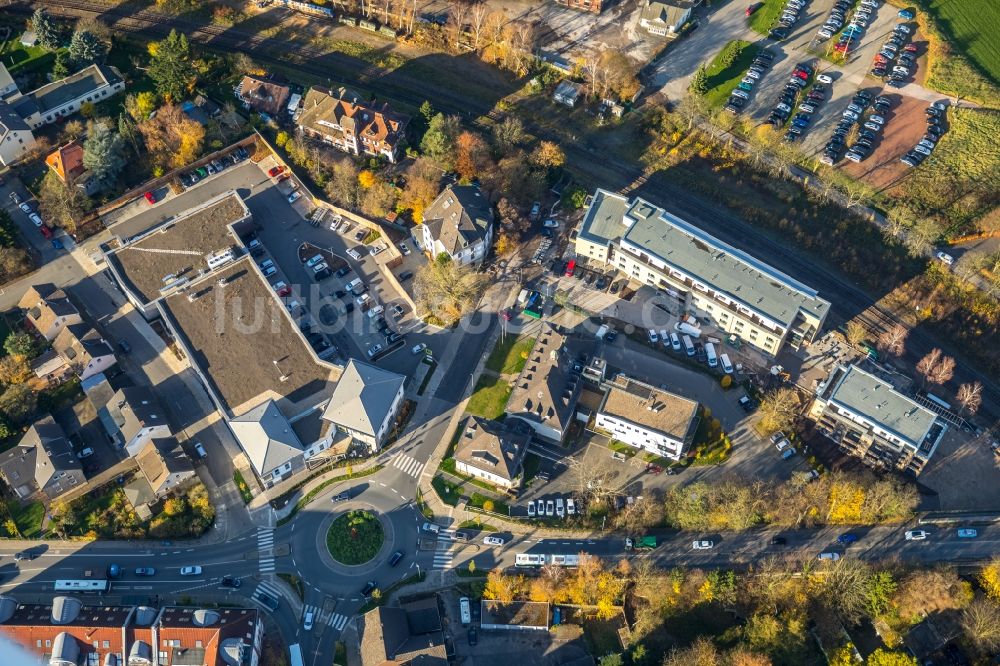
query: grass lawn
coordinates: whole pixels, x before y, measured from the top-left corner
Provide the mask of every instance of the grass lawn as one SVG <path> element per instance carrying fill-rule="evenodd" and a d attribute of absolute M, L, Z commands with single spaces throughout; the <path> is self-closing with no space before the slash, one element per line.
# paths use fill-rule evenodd
<path fill-rule="evenodd" d="M 471 414 L 491 419 L 499 418 L 504 412 L 505 407 L 512 391 L 506 380 L 496 377 L 480 376 L 468 403 L 467 412 Z"/>
<path fill-rule="evenodd" d="M 514 336 L 508 336 L 503 340 L 498 340 L 486 363 L 486 368 L 497 373 L 510 374 L 520 373 L 535 342 L 535 338 L 518 338 Z"/>
<path fill-rule="evenodd" d="M 45 508 L 42 502 L 38 501 L 22 506 L 14 500 L 7 503 L 7 509 L 13 518 L 22 537 L 26 539 L 36 539 L 41 537 L 42 531 L 41 527 L 45 514 Z"/>
<path fill-rule="evenodd" d="M 506 515 L 510 515 L 509 508 L 505 502 L 489 497 L 477 493 L 473 493 L 469 500 L 469 506 L 471 506 L 495 513 Z M 487 502 L 492 503 L 493 509 L 487 508 Z"/>
<path fill-rule="evenodd" d="M 621 619 L 602 620 L 592 616 L 580 618 L 577 613 L 571 616 L 573 622 L 579 622 L 584 630 L 584 636 L 592 655 L 599 658 L 612 653 L 619 653 L 623 650 L 617 632 L 621 625 Z M 568 609 L 563 608 L 564 612 Z"/>
<path fill-rule="evenodd" d="M 234 470 L 234 481 L 245 504 L 249 504 L 252 500 L 253 496 L 247 483 L 239 470 Z"/>
<path fill-rule="evenodd" d="M 445 503 L 451 506 L 456 506 L 461 496 L 460 495 L 455 484 L 450 483 L 440 476 L 435 476 L 432 480 L 432 485 L 441 500 Z"/>
<path fill-rule="evenodd" d="M 723 106 L 728 99 L 731 92 L 744 77 L 759 50 L 748 42 L 740 40 L 735 40 L 728 43 L 713 59 L 707 68 L 707 89 L 704 96 L 710 107 L 714 108 Z M 725 65 L 726 59 L 735 51 L 739 52 L 730 65 Z"/>
<path fill-rule="evenodd" d="M 771 28 L 780 17 L 785 4 L 785 0 L 764 0 L 764 5 L 757 10 L 749 19 L 749 27 L 756 32 L 766 36 Z"/>
<path fill-rule="evenodd" d="M 929 12 L 935 16 L 939 27 L 947 37 L 950 45 L 955 49 L 962 52 L 996 84 L 1000 84 L 1000 4 L 994 0 L 964 0 L 957 2 L 950 0 L 931 0 L 925 3 Z"/>
<path fill-rule="evenodd" d="M 372 512 L 356 510 L 341 516 L 334 521 L 327 534 L 327 546 L 330 553 L 338 562 L 349 565 L 358 565 L 371 560 L 379 551 L 384 541 L 384 532 L 378 517 Z"/>
<path fill-rule="evenodd" d="M 467 520 L 462 522 L 458 525 L 458 529 L 474 529 L 483 532 L 496 532 L 500 530 L 492 525 L 474 520 Z"/>

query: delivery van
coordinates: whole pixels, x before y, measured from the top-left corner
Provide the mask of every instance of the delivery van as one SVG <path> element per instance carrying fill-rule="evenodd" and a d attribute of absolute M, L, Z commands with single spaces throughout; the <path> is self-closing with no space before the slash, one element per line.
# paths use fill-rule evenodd
<path fill-rule="evenodd" d="M 705 350 L 709 367 L 717 367 L 718 363 L 718 359 L 716 354 L 715 347 L 713 343 L 710 342 L 705 344 Z"/>
<path fill-rule="evenodd" d="M 686 354 L 687 356 L 691 357 L 695 356 L 696 351 L 690 336 L 686 335 L 682 335 L 682 340 Z"/>

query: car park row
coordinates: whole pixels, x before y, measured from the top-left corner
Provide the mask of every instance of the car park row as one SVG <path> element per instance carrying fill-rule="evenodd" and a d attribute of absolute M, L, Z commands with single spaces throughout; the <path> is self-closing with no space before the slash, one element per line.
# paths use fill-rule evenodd
<path fill-rule="evenodd" d="M 916 167 L 928 156 L 932 153 L 943 133 L 943 128 L 941 122 L 945 118 L 946 106 L 943 102 L 939 101 L 929 106 L 925 111 L 927 127 L 925 134 L 914 148 L 901 157 L 900 161 L 910 167 Z"/>
<path fill-rule="evenodd" d="M 729 100 L 725 108 L 729 113 L 738 114 L 749 101 L 750 95 L 756 85 L 763 76 L 773 60 L 774 55 L 762 48 L 757 54 L 753 62 L 746 72 L 744 77 L 735 89 L 731 91 Z"/>
<path fill-rule="evenodd" d="M 916 55 L 917 47 L 909 41 L 913 29 L 903 22 L 895 26 L 892 34 L 874 57 L 871 74 L 886 81 L 886 85 L 896 88 L 902 87 L 911 75 L 916 66 Z"/>
<path fill-rule="evenodd" d="M 800 14 L 807 4 L 805 0 L 787 0 L 785 7 L 783 8 L 781 16 L 777 20 L 776 25 L 772 26 L 768 34 L 771 39 L 778 40 L 783 40 L 788 36 L 793 26 L 798 20 Z"/>
<path fill-rule="evenodd" d="M 799 96 L 805 90 L 814 74 L 814 66 L 804 63 L 799 63 L 795 68 L 789 80 L 779 97 L 779 101 L 768 117 L 768 121 L 776 130 L 782 127 L 791 116 L 797 105 Z M 811 115 L 816 109 L 815 103 L 819 101 L 816 96 L 810 98 L 806 96 L 802 104 L 811 111 L 801 110 L 792 119 L 792 127 L 800 134 L 811 121 Z M 817 93 L 825 94 L 825 84 L 817 84 L 821 88 L 811 90 L 809 94 Z M 792 133 L 793 137 L 798 135 Z"/>

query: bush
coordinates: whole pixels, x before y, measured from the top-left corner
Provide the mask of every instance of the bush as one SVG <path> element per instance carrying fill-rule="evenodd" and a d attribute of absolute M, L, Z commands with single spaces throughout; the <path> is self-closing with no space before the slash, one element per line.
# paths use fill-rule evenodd
<path fill-rule="evenodd" d="M 729 389 L 732 384 L 732 379 L 730 375 L 724 375 L 720 381 L 721 387 L 724 389 Z"/>

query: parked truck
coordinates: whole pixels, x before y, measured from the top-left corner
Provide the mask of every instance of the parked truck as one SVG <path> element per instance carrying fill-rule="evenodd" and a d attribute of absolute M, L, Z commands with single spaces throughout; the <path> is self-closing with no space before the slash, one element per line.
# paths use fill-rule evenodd
<path fill-rule="evenodd" d="M 625 548 L 627 551 L 638 550 L 649 550 L 657 548 L 657 540 L 655 536 L 642 536 L 640 537 L 626 537 L 625 542 Z"/>

